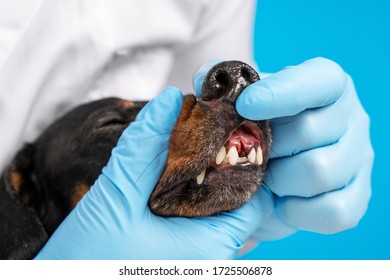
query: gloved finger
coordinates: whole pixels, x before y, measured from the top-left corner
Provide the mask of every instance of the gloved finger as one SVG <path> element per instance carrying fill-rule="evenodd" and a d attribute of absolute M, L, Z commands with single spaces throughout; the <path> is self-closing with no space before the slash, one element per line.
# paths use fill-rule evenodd
<path fill-rule="evenodd" d="M 369 119 L 365 114 L 353 122 L 340 140 L 335 144 L 306 151 L 290 157 L 274 159 L 269 162 L 265 183 L 273 192 L 279 196 L 286 196 L 291 195 L 295 196 L 308 197 L 314 196 L 322 193 L 338 189 L 347 184 L 357 173 L 365 162 L 370 159 L 372 153 L 372 149 L 369 137 Z"/>
<path fill-rule="evenodd" d="M 183 96 L 180 90 L 176 88 L 166 88 L 161 94 L 151 101 L 146 106 L 139 114 L 136 119 L 123 133 L 119 140 L 117 145 L 113 150 L 112 155 L 107 166 L 103 170 L 103 174 L 112 181 L 115 186 L 131 201 L 136 201 L 140 204 L 146 204 L 151 192 L 156 184 L 161 174 L 166 162 L 170 135 L 173 128 L 180 113 L 182 104 Z"/>
<path fill-rule="evenodd" d="M 221 213 L 217 215 L 201 219 L 202 222 L 210 225 L 216 231 L 220 232 L 221 231 L 225 233 L 220 235 L 226 238 L 231 238 L 230 242 L 233 241 L 238 250 L 262 222 L 268 218 L 272 213 L 274 205 L 273 195 L 267 187 L 261 186 L 252 199 L 238 209 L 231 211 Z"/>
<path fill-rule="evenodd" d="M 261 187 L 251 200 L 238 209 L 232 211 L 224 212 L 209 217 L 191 218 L 192 219 L 173 217 L 175 218 L 164 218 L 152 215 L 145 215 L 146 218 L 151 218 L 154 225 L 158 224 L 165 229 L 165 234 L 172 236 L 172 231 L 177 236 L 174 248 L 169 248 L 169 259 L 178 259 L 182 258 L 189 259 L 195 258 L 206 259 L 230 259 L 236 257 L 238 251 L 244 244 L 247 239 L 262 221 L 266 219 L 272 213 L 274 204 L 273 195 L 266 187 Z M 151 252 L 156 258 L 165 258 Z"/>
<path fill-rule="evenodd" d="M 281 219 L 275 210 L 256 230 L 250 237 L 250 238 L 254 243 L 258 243 L 264 241 L 272 241 L 282 239 L 295 233 L 297 229 L 288 225 L 283 221 Z"/>
<path fill-rule="evenodd" d="M 289 116 L 295 115 L 309 108 L 316 108 L 325 106 L 337 101 L 344 93 L 346 86 L 347 76 L 340 66 L 332 61 L 322 58 L 316 58 L 305 62 L 297 66 L 287 68 L 273 75 L 263 79 L 247 87 L 238 98 L 236 103 L 236 107 L 239 114 L 246 118 L 254 120 L 270 119 L 278 117 Z"/>
<path fill-rule="evenodd" d="M 197 71 L 194 75 L 193 77 L 192 84 L 193 82 L 193 87 L 197 96 L 199 96 L 201 92 L 203 82 L 205 78 L 205 77 L 211 68 L 218 63 L 224 61 L 221 59 L 215 59 L 203 64 Z"/>
<path fill-rule="evenodd" d="M 357 175 L 343 188 L 337 191 L 325 193 L 315 197 L 310 198 L 294 197 L 285 197 L 276 199 L 275 208 L 282 220 L 287 224 L 297 229 L 329 234 L 339 232 L 356 226 L 366 211 L 371 194 L 371 178 L 372 160 L 368 160 Z"/>
<path fill-rule="evenodd" d="M 336 143 L 342 136 L 349 127 L 349 125 L 356 112 L 356 108 L 362 110 L 352 80 L 348 77 L 346 89 L 346 93 L 335 103 L 331 105 L 315 109 L 306 110 L 294 116 L 283 117 L 270 120 L 272 129 L 273 139 L 272 148 L 270 158 L 284 157 L 294 155 L 307 150 Z M 285 140 L 288 134 L 288 141 Z"/>

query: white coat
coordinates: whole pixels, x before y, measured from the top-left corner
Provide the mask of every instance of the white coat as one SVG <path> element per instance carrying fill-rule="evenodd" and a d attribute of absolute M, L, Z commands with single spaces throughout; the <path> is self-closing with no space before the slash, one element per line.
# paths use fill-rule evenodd
<path fill-rule="evenodd" d="M 1 0 L 0 6 L 0 173 L 23 143 L 32 141 L 56 118 L 72 107 L 84 102 L 109 96 L 115 96 L 132 100 L 147 100 L 152 98 L 167 86 L 177 86 L 185 92 L 192 92 L 191 80 L 194 73 L 201 64 L 214 58 L 237 59 L 252 63 L 253 20 L 255 11 L 254 0 L 85 0 Z"/>

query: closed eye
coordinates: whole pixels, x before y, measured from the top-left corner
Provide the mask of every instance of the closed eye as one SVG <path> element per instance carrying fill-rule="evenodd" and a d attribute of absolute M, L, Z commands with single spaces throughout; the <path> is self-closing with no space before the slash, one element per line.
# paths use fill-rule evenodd
<path fill-rule="evenodd" d="M 113 120 L 109 120 L 105 122 L 100 126 L 103 127 L 108 126 L 119 125 L 125 125 L 126 123 L 125 121 L 118 119 L 111 119 Z"/>
<path fill-rule="evenodd" d="M 97 124 L 97 128 L 105 128 L 117 126 L 123 126 L 128 124 L 129 123 L 125 120 L 121 118 L 117 117 L 112 117 L 110 118 L 104 118 L 99 120 Z"/>

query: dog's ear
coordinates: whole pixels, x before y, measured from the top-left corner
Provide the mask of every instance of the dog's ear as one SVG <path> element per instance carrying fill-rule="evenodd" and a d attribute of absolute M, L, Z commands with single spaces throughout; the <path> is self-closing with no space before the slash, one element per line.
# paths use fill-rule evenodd
<path fill-rule="evenodd" d="M 3 180 L 4 186 L 6 190 L 10 196 L 19 198 L 23 204 L 28 205 L 34 207 L 34 202 L 38 199 L 35 197 L 42 192 L 42 188 L 34 171 L 34 156 L 35 150 L 33 144 L 26 144 L 16 155 L 8 167 L 3 175 Z"/>
<path fill-rule="evenodd" d="M 34 149 L 34 145 L 27 145 L 21 150 L 20 150 L 3 174 L 0 183 L 0 259 L 26 259 L 33 258 L 38 251 L 43 245 L 47 239 L 47 235 L 36 212 L 35 206 L 36 196 L 35 192 L 39 189 L 39 184 L 37 184 L 33 170 Z"/>

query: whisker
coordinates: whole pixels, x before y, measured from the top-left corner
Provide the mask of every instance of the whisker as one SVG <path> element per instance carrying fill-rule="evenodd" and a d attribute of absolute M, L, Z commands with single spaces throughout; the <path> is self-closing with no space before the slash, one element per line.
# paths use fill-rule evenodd
<path fill-rule="evenodd" d="M 165 148 L 158 153 L 149 163 L 141 173 L 137 179 L 135 180 L 136 184 L 138 181 L 143 175 L 146 171 L 158 157 L 166 151 L 168 150 L 168 147 Z"/>
<path fill-rule="evenodd" d="M 142 141 L 150 139 L 156 137 L 169 134 L 176 133 L 188 133 L 191 131 L 187 130 L 179 130 L 175 129 L 167 132 L 164 132 L 153 135 L 151 135 L 141 140 Z"/>
<path fill-rule="evenodd" d="M 147 137 L 142 139 L 140 142 L 156 137 L 166 135 L 171 134 L 171 132 L 165 132 L 161 133 L 153 135 Z"/>

